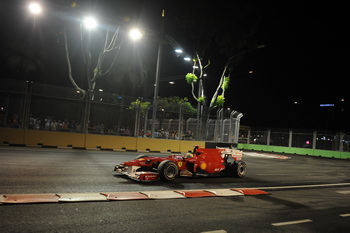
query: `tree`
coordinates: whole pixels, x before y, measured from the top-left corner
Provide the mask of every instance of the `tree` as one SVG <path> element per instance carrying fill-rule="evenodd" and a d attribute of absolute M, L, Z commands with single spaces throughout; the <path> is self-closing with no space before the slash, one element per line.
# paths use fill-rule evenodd
<path fill-rule="evenodd" d="M 82 94 L 83 99 L 88 91 L 94 91 L 95 89 L 97 80 L 101 77 L 106 75 L 110 71 L 114 64 L 119 52 L 121 44 L 121 40 L 119 40 L 119 27 L 113 31 L 112 37 L 110 34 L 110 29 L 107 29 L 104 44 L 98 54 L 97 60 L 95 62 L 92 56 L 89 43 L 90 45 L 91 38 L 87 39 L 87 44 L 85 49 L 84 44 L 82 30 L 81 32 L 81 43 L 83 58 L 83 60 L 87 67 L 87 74 L 86 76 L 87 80 L 88 88 L 86 91 L 78 86 L 73 77 L 71 63 L 69 53 L 67 36 L 65 30 L 63 34 L 64 36 L 66 57 L 68 66 L 68 76 L 70 81 L 74 88 Z M 107 56 L 110 58 L 109 61 L 105 61 Z M 81 31 L 83 26 L 80 26 Z M 90 32 L 88 36 L 90 37 Z"/>
<path fill-rule="evenodd" d="M 177 96 L 173 96 L 171 97 L 158 97 L 157 111 L 161 111 L 167 113 L 169 117 L 170 115 L 176 113 L 174 114 L 178 114 L 180 107 L 182 108 L 184 113 L 190 114 L 194 114 L 196 113 L 196 109 L 192 106 L 190 102 L 188 102 L 188 98 L 182 98 Z M 130 103 L 130 106 L 127 108 L 131 110 L 135 110 L 135 111 L 139 109 L 140 111 L 143 115 L 145 114 L 147 109 L 150 107 L 151 103 L 147 101 L 140 101 L 140 98 L 135 101 Z"/>
<path fill-rule="evenodd" d="M 65 45 L 65 50 L 68 68 L 68 76 L 71 83 L 78 93 L 82 95 L 81 99 L 85 99 L 85 104 L 83 122 L 83 132 L 88 134 L 88 126 L 90 114 L 92 97 L 95 89 L 97 80 L 102 77 L 109 73 L 114 64 L 119 53 L 122 42 L 120 38 L 120 27 L 115 28 L 117 29 L 111 30 L 109 27 L 106 32 L 104 42 L 97 56 L 91 52 L 91 36 L 89 31 L 88 35 L 84 37 L 82 26 L 80 24 L 80 45 L 82 49 L 82 59 L 86 67 L 86 71 L 87 89 L 81 88 L 74 79 L 72 73 L 72 68 L 69 51 L 68 41 L 65 29 L 63 34 Z M 110 30 L 114 31 L 111 34 Z"/>
<path fill-rule="evenodd" d="M 259 47 L 255 35 L 258 28 L 261 17 L 258 5 L 250 1 L 223 1 L 218 4 L 214 4 L 209 0 L 203 0 L 200 4 L 188 1 L 183 3 L 186 7 L 182 6 L 181 9 L 185 9 L 178 19 L 178 23 L 186 34 L 189 41 L 194 45 L 192 49 L 196 52 L 193 61 L 193 67 L 199 68 L 193 68 L 192 72 L 186 75 L 186 80 L 192 87 L 192 97 L 199 103 L 204 106 L 208 105 L 209 110 L 215 107 L 223 107 L 225 100 L 225 94 L 230 82 L 232 72 L 236 66 L 240 63 L 246 53 Z M 213 57 L 226 60 L 222 66 L 223 67 L 221 75 L 216 75 L 219 82 L 208 104 L 208 96 L 204 95 L 208 91 L 203 86 L 203 77 L 206 69 L 211 65 Z M 195 86 L 198 86 L 198 94 L 195 94 Z"/>
<path fill-rule="evenodd" d="M 128 109 L 137 111 L 141 111 L 140 112 L 143 116 L 149 108 L 149 107 L 151 104 L 151 103 L 147 101 L 143 102 L 139 100 L 141 99 L 137 99 L 136 101 L 130 103 L 130 107 L 129 105 Z"/>
<path fill-rule="evenodd" d="M 196 109 L 194 108 L 193 107 L 189 101 L 188 103 L 188 98 L 183 98 L 176 96 L 173 96 L 169 97 L 158 97 L 158 111 L 161 111 L 171 113 L 178 113 L 181 106 L 182 106 L 183 111 L 188 114 L 194 114 L 196 113 Z"/>
<path fill-rule="evenodd" d="M 170 97 L 158 97 L 157 111 L 161 112 L 163 114 L 158 114 L 159 118 L 159 127 L 161 130 L 164 119 L 172 119 L 183 118 L 183 114 L 196 114 L 196 109 L 189 103 L 187 98 L 183 98 L 176 96 Z M 136 111 L 135 128 L 135 135 L 138 135 L 139 130 L 140 126 L 140 121 L 141 117 L 145 117 L 145 121 L 147 121 L 147 114 L 151 103 L 147 101 L 143 102 L 138 99 L 131 103 L 128 109 Z M 146 124 L 145 127 L 146 129 Z"/>

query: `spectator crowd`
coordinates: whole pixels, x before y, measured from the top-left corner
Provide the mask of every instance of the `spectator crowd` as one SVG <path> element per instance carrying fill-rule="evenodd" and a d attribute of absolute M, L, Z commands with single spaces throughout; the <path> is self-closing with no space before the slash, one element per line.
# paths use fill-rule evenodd
<path fill-rule="evenodd" d="M 28 129 L 37 130 L 57 131 L 66 132 L 70 132 L 81 133 L 82 129 L 79 121 L 65 119 L 63 120 L 58 120 L 51 116 L 43 118 L 36 117 L 31 115 L 29 118 Z M 97 123 L 89 122 L 88 131 L 92 134 L 104 134 L 108 135 L 129 136 L 134 136 L 135 132 L 133 128 L 122 126 L 113 125 L 112 127 L 107 127 L 102 123 Z M 153 133 L 155 138 L 174 139 L 178 140 L 180 138 L 176 130 L 168 130 L 163 128 Z M 1 122 L 0 127 L 23 128 L 22 116 L 21 118 L 18 113 L 13 115 L 13 116 L 7 123 Z M 189 140 L 195 139 L 191 130 L 188 130 L 182 134 L 180 139 Z M 140 129 L 136 136 L 139 137 L 151 137 L 151 130 Z"/>

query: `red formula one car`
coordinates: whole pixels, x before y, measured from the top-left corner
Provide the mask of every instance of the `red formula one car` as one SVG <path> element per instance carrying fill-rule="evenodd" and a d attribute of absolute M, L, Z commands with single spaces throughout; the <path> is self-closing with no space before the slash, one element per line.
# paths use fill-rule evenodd
<path fill-rule="evenodd" d="M 188 153 L 185 155 L 171 155 L 167 157 L 150 157 L 146 155 L 140 155 L 135 160 L 124 162 L 115 166 L 114 170 L 121 174 L 126 175 L 135 180 L 142 181 L 152 181 L 160 179 L 164 181 L 173 181 L 179 176 L 203 176 L 216 175 L 240 177 L 245 177 L 247 164 L 242 161 L 242 151 L 231 149 L 217 149 L 199 148 L 196 146 L 192 153 Z M 229 157 L 233 158 L 232 162 L 228 161 Z"/>

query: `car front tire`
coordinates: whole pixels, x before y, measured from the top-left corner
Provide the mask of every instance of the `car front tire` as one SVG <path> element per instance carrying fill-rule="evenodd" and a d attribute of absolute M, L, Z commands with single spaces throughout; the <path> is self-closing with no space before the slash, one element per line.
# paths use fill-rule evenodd
<path fill-rule="evenodd" d="M 166 181 L 173 181 L 177 178 L 179 171 L 178 167 L 177 166 L 174 162 L 169 160 L 165 160 L 160 163 L 157 170 L 159 174 L 161 180 Z"/>

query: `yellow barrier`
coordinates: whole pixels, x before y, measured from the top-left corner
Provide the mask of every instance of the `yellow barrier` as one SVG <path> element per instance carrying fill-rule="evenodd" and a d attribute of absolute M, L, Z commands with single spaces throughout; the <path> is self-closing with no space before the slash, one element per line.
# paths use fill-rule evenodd
<path fill-rule="evenodd" d="M 64 147 L 69 146 L 73 147 L 90 148 L 119 149 L 145 151 L 178 152 L 185 153 L 192 150 L 195 145 L 205 148 L 205 142 L 201 141 L 185 141 L 161 139 L 141 138 L 106 135 L 84 134 L 53 131 L 29 130 L 25 130 L 6 128 L 0 128 L 0 143 L 2 143 L 32 145 L 57 146 Z"/>
<path fill-rule="evenodd" d="M 41 144 L 45 146 L 60 146 L 64 147 L 68 146 L 77 147 L 84 147 L 85 134 L 72 133 L 64 132 L 51 131 L 29 130 L 25 130 L 24 142 L 26 142 L 23 144 L 30 145 L 36 145 Z"/>
<path fill-rule="evenodd" d="M 0 128 L 0 143 L 19 144 L 25 144 L 24 141 L 24 131 L 19 129 L 5 128 Z"/>
<path fill-rule="evenodd" d="M 121 149 L 132 150 L 136 150 L 136 138 L 130 137 L 115 136 L 107 135 L 101 135 L 87 134 L 86 136 L 85 147 L 88 148 L 97 148 L 99 147 L 105 149 Z"/>
<path fill-rule="evenodd" d="M 180 141 L 180 151 L 181 153 L 185 153 L 189 151 L 193 151 L 194 146 L 200 146 L 201 148 L 205 148 L 205 142 L 203 141 Z"/>
<path fill-rule="evenodd" d="M 137 150 L 140 151 L 147 151 L 145 150 L 152 151 L 171 152 L 180 152 L 180 142 L 176 140 L 159 139 L 143 138 L 137 138 Z"/>

